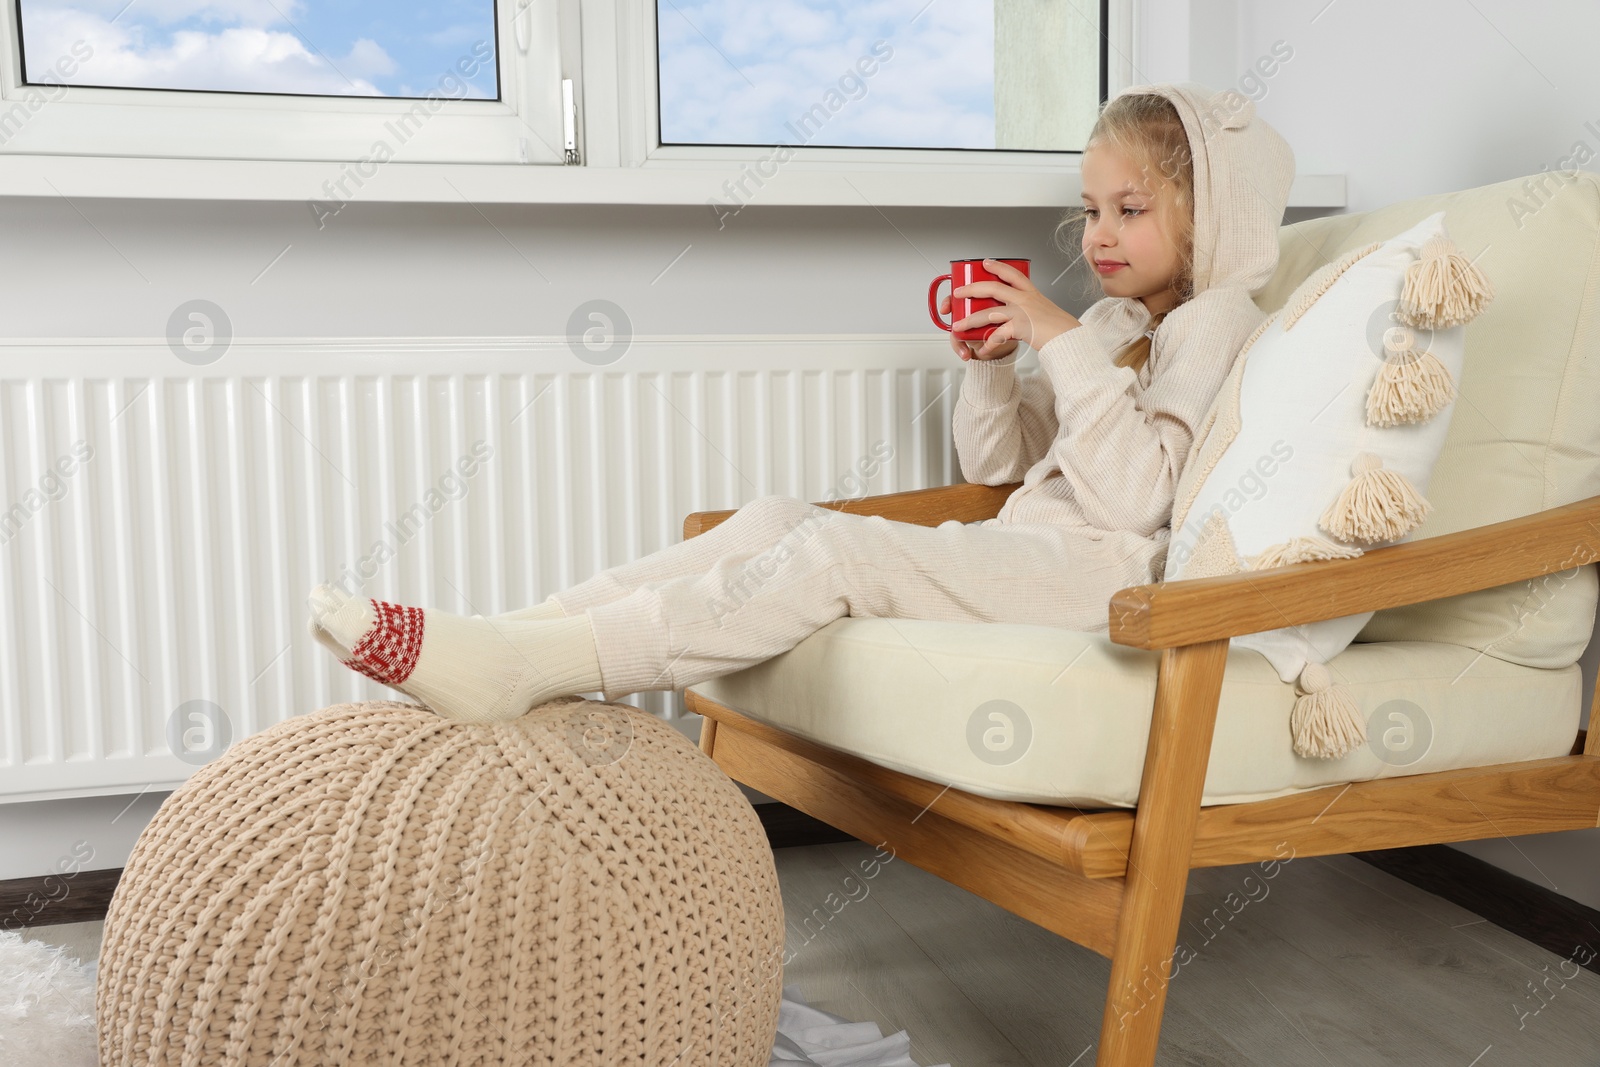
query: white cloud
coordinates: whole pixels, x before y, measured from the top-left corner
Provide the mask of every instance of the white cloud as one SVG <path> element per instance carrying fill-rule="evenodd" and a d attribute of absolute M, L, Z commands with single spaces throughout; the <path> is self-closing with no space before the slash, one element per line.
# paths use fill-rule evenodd
<path fill-rule="evenodd" d="M 335 65 L 345 74 L 351 76 L 379 76 L 393 74 L 398 69 L 396 63 L 378 43 L 368 38 L 360 38 L 355 41 L 347 55 L 337 60 Z"/>
<path fill-rule="evenodd" d="M 250 26 L 231 27 L 215 32 L 185 29 L 173 32 L 168 42 L 152 43 L 140 23 L 121 19 L 113 23 L 103 14 L 71 9 L 32 10 L 24 28 L 30 75 L 37 78 L 78 41 L 86 41 L 94 52 L 69 82 L 89 85 L 357 95 L 382 95 L 367 77 L 393 72 L 395 63 L 374 41 L 359 39 L 347 56 L 329 59 L 309 50 L 296 34 Z M 216 7 L 246 7 L 246 0 L 211 4 Z"/>
<path fill-rule="evenodd" d="M 985 4 L 933 5 L 918 14 L 926 0 L 875 0 L 847 5 L 817 0 L 776 0 L 758 5 L 731 0 L 660 0 L 661 80 L 663 135 L 668 140 L 767 144 L 805 140 L 786 127 L 837 88 L 847 99 L 806 143 L 825 144 L 993 148 L 993 19 Z M 865 92 L 848 82 L 857 59 L 870 56 L 877 40 L 885 40 L 894 51 L 865 81 Z"/>

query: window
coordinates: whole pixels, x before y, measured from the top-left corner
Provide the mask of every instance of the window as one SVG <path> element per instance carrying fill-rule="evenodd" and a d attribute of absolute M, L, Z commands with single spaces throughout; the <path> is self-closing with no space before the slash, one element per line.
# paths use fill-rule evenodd
<path fill-rule="evenodd" d="M 752 4 L 742 0 L 656 0 L 656 34 L 660 144 L 665 145 L 764 145 L 1052 151 L 1080 151 L 1097 115 L 1104 79 L 1101 58 L 1104 6 L 1097 0 L 971 0 L 959 4 L 929 0 L 888 0 L 870 5 L 828 0 L 802 0 L 781 4 Z"/>
<path fill-rule="evenodd" d="M 0 20 L 0 92 L 0 153 L 347 161 L 371 168 L 391 160 L 410 162 L 562 163 L 567 155 L 556 0 L 435 0 L 427 4 L 376 0 L 13 0 Z"/>
<path fill-rule="evenodd" d="M 113 0 L 0 0 L 0 156 L 16 157 L 0 174 L 0 191 L 36 195 L 64 174 L 83 195 L 345 201 L 362 197 L 406 201 L 707 203 L 750 181 L 767 203 L 1057 206 L 1103 99 L 1133 79 L 1134 0 L 780 0 Z M 769 178 L 781 163 L 783 178 L 760 186 L 746 172 Z M 500 164 L 445 169 L 421 164 Z M 244 160 L 293 165 L 242 167 Z"/>
<path fill-rule="evenodd" d="M 412 9 L 380 0 L 319 3 L 303 0 L 195 0 L 154 4 L 137 0 L 18 0 L 23 81 L 25 85 L 77 85 L 118 88 L 417 98 L 436 88 L 454 97 L 497 100 L 494 0 L 462 0 Z"/>

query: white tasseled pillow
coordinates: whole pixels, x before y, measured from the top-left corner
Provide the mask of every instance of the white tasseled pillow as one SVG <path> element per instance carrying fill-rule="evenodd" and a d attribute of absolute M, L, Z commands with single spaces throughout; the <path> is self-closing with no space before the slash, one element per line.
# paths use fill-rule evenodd
<path fill-rule="evenodd" d="M 1463 360 L 1463 325 L 1493 296 L 1489 283 L 1445 235 L 1442 210 L 1387 241 L 1352 250 L 1308 277 L 1245 345 L 1195 442 L 1176 500 L 1164 579 L 1196 578 L 1362 554 L 1365 549 L 1403 541 L 1430 511 L 1423 495 L 1446 434 Z M 1372 615 L 1368 613 L 1234 638 L 1236 644 L 1262 652 L 1286 682 L 1298 680 L 1301 694 L 1291 720 L 1294 750 L 1303 757 L 1338 758 L 1365 741 L 1365 724 L 1345 689 L 1333 681 L 1325 664 L 1346 647 Z"/>

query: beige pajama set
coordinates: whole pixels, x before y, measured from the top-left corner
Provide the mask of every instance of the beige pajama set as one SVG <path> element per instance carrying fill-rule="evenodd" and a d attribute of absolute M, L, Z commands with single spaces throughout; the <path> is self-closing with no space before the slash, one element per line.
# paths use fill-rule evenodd
<path fill-rule="evenodd" d="M 1107 629 L 1109 597 L 1119 589 L 1160 580 L 1168 544 L 1173 500 L 1196 431 L 1247 338 L 1265 318 L 1251 298 L 1271 277 L 1278 259 L 1278 232 L 1295 167 L 1288 144 L 1254 112 L 1247 97 L 1188 84 L 1137 87 L 1162 93 L 1176 105 L 1195 151 L 1195 296 L 1169 312 L 1154 333 L 1149 358 L 1139 371 L 1114 365 L 1115 357 L 1148 330 L 1152 315 L 1138 299 L 1108 296 L 1089 307 L 1077 325 L 1039 349 L 1040 373 L 1023 377 L 1013 369 L 1018 356 L 969 363 L 953 416 L 954 441 L 965 480 L 992 486 L 1022 480 L 995 518 L 966 524 L 951 520 L 932 527 L 839 512 L 784 495 L 761 496 L 706 533 L 611 569 L 551 597 L 567 615 L 588 612 L 608 701 L 644 690 L 675 690 L 770 659 L 841 616 L 1035 624 L 1084 631 Z"/>

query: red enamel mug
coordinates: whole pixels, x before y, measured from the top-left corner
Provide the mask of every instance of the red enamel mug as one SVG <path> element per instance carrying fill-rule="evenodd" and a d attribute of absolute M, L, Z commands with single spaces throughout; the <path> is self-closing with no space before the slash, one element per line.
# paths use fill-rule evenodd
<path fill-rule="evenodd" d="M 1001 301 L 992 298 L 970 297 L 952 297 L 951 322 L 944 321 L 938 310 L 937 289 L 942 282 L 950 280 L 952 290 L 978 281 L 1003 280 L 983 268 L 983 259 L 950 260 L 951 272 L 933 279 L 928 292 L 928 303 L 930 316 L 935 324 L 945 331 L 952 331 L 951 323 L 978 311 L 1001 306 Z M 992 323 L 980 327 L 953 331 L 956 338 L 965 341 L 980 341 L 986 339 L 999 327 L 1000 323 Z M 1030 258 L 990 257 L 1013 266 L 1025 276 L 1029 276 Z"/>

